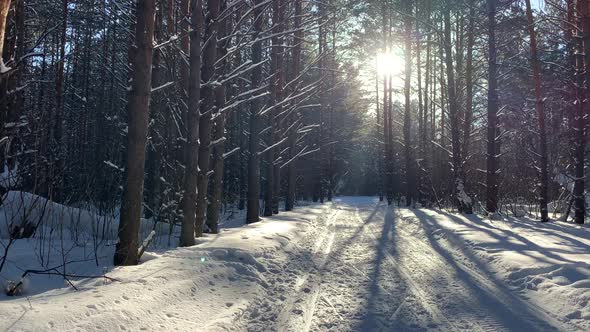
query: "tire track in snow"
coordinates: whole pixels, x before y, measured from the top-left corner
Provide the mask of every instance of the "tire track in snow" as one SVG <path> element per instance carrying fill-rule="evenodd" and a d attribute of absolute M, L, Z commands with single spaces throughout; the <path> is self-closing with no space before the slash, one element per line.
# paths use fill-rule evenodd
<path fill-rule="evenodd" d="M 294 291 L 287 299 L 278 317 L 276 327 L 276 331 L 291 331 L 304 332 L 309 331 L 312 322 L 313 316 L 321 290 L 320 280 L 313 280 L 313 274 L 320 274 L 324 269 L 335 239 L 335 220 L 342 211 L 335 205 L 336 210 L 328 218 L 326 225 L 327 230 L 315 243 L 312 253 L 312 257 L 313 267 L 298 278 L 296 282 Z"/>
<path fill-rule="evenodd" d="M 413 279 L 407 269 L 402 265 L 397 263 L 394 257 L 389 252 L 384 251 L 385 258 L 397 271 L 405 280 L 404 281 L 408 287 L 408 291 L 416 297 L 420 301 L 420 305 L 424 308 L 435 322 L 437 324 L 444 324 L 448 326 L 451 326 L 453 331 L 458 331 L 462 329 L 446 318 L 441 311 L 436 305 L 432 305 L 428 295 Z M 376 234 L 380 232 L 374 225 L 368 224 L 366 226 L 370 236 L 378 243 L 379 239 Z M 359 213 L 359 209 L 358 206 L 355 210 L 355 217 L 360 224 L 365 223 Z M 394 213 L 385 206 L 386 211 L 384 223 L 393 222 L 393 220 L 388 220 L 388 215 Z M 405 299 L 404 302 L 395 311 L 401 310 L 401 306 L 405 305 Z M 429 326 L 430 328 L 434 328 L 434 326 Z"/>

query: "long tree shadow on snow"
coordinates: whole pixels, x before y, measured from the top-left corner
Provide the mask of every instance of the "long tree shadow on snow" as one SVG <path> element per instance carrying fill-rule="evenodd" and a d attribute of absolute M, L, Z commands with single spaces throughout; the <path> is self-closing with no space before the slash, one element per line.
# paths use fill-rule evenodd
<path fill-rule="evenodd" d="M 380 203 L 377 208 L 385 210 L 385 215 L 381 217 L 382 222 L 378 223 L 373 220 L 374 213 L 365 221 L 364 227 L 372 220 L 374 243 L 375 254 L 368 276 L 369 282 L 366 286 L 365 298 L 366 303 L 359 321 L 355 326 L 354 331 L 410 331 L 414 332 L 425 331 L 429 329 L 428 323 L 417 321 L 412 317 L 405 315 L 402 319 L 398 319 L 397 315 L 403 306 L 409 294 L 409 288 L 408 283 L 390 260 L 398 257 L 397 247 L 393 245 L 397 242 L 400 236 L 396 227 L 394 208 Z M 371 233 L 371 229 L 365 229 Z"/>
<path fill-rule="evenodd" d="M 545 231 L 542 231 L 550 235 L 560 237 L 563 241 L 567 241 L 567 246 L 570 250 L 555 248 L 548 249 L 537 244 L 511 230 L 504 229 L 494 226 L 492 222 L 486 223 L 482 219 L 475 215 L 469 215 L 463 216 L 464 219 L 452 214 L 441 211 L 436 212 L 467 228 L 483 232 L 497 240 L 497 244 L 486 243 L 487 249 L 500 248 L 507 248 L 518 252 L 523 255 L 530 256 L 539 261 L 550 262 L 538 256 L 532 256 L 529 252 L 535 251 L 540 253 L 544 257 L 551 258 L 560 261 L 565 261 L 569 263 L 576 263 L 556 254 L 559 253 L 574 254 L 581 253 L 586 253 L 588 250 L 588 246 L 579 241 L 569 237 Z M 521 220 L 513 226 L 533 229 L 532 225 L 525 225 Z M 553 225 L 545 223 L 536 223 L 536 227 L 540 229 L 547 227 L 552 228 Z M 514 239 L 521 243 L 514 243 L 507 240 Z"/>
<path fill-rule="evenodd" d="M 388 324 L 387 320 L 386 313 L 382 312 L 383 297 L 391 294 L 384 294 L 381 283 L 384 266 L 388 251 L 388 246 L 393 240 L 393 212 L 391 208 L 387 208 L 382 229 L 377 240 L 376 248 L 377 250 L 373 264 L 374 266 L 370 274 L 370 283 L 367 290 L 368 296 L 366 310 L 358 327 L 359 331 L 367 331 L 382 330 L 383 326 Z"/>
<path fill-rule="evenodd" d="M 344 264 L 339 256 L 349 247 L 364 237 L 371 238 L 370 243 L 375 243 L 374 249 L 375 253 L 366 267 L 366 280 L 357 286 L 363 289 L 360 293 L 359 300 L 364 302 L 362 309 L 354 315 L 359 320 L 352 325 L 354 331 L 400 331 L 405 330 L 393 325 L 390 319 L 395 309 L 399 307 L 403 300 L 397 293 L 404 293 L 406 287 L 396 271 L 391 269 L 387 264 L 387 255 L 391 254 L 391 244 L 395 241 L 393 209 L 382 202 L 370 201 L 359 203 L 356 197 L 354 202 L 344 198 L 338 201 L 339 208 L 356 212 L 357 207 L 364 212 L 370 211 L 369 215 L 364 217 L 359 215 L 361 224 L 355 230 L 346 240 L 340 243 L 332 251 L 329 258 Z M 425 329 L 412 329 L 412 331 L 421 331 Z"/>
<path fill-rule="evenodd" d="M 590 231 L 589 224 L 572 226 L 562 222 L 553 222 L 541 223 L 537 221 L 526 218 L 507 217 L 507 222 L 513 222 L 512 228 L 522 228 L 558 238 L 562 240 L 562 244 L 572 249 L 577 249 L 581 252 L 570 252 L 573 253 L 586 253 L 590 248 L 587 244 L 580 241 L 577 239 L 582 238 L 590 240 Z M 474 216 L 474 217 L 468 219 L 476 219 L 475 222 L 483 224 L 482 220 Z"/>
<path fill-rule="evenodd" d="M 372 209 L 370 215 L 363 222 L 361 226 L 357 228 L 355 232 L 344 242 L 338 246 L 337 250 L 332 251 L 339 252 L 346 248 L 356 241 L 362 235 L 366 228 L 373 224 L 377 221 L 376 216 L 379 211 L 383 208 L 382 202 L 378 202 L 376 203 L 372 200 L 360 207 L 366 207 Z M 347 196 L 336 200 L 338 204 L 338 208 L 346 210 L 355 210 L 358 206 L 348 201 Z"/>
<path fill-rule="evenodd" d="M 513 331 L 557 331 L 558 329 L 547 322 L 544 314 L 521 299 L 510 290 L 504 283 L 497 279 L 481 260 L 469 251 L 462 250 L 462 254 L 470 260 L 481 273 L 479 277 L 457 262 L 455 257 L 451 251 L 441 246 L 435 237 L 433 231 L 441 228 L 451 244 L 461 251 L 462 245 L 461 240 L 452 232 L 438 226 L 434 218 L 419 210 L 412 210 L 415 216 L 414 221 L 418 221 L 423 229 L 430 246 L 444 259 L 447 266 L 451 267 L 459 280 L 467 287 L 479 306 L 485 309 L 486 315 L 491 316 L 504 327 Z M 451 219 L 468 227 L 478 227 L 474 225 L 470 225 L 459 218 L 449 214 L 445 215 Z M 482 278 L 488 283 L 485 287 L 482 283 Z M 502 241 L 502 237 L 495 236 L 498 240 Z"/>

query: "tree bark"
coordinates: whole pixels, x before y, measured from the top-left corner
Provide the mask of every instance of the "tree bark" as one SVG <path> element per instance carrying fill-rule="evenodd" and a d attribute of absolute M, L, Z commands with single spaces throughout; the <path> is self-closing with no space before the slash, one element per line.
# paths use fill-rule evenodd
<path fill-rule="evenodd" d="M 425 111 L 426 107 L 425 102 L 427 90 L 427 82 L 424 91 L 422 87 L 422 56 L 421 52 L 422 44 L 418 13 L 418 7 L 416 10 L 416 20 L 415 29 L 417 38 L 416 43 L 416 65 L 417 77 L 418 99 L 418 134 L 417 138 L 418 144 L 417 159 L 422 161 L 415 163 L 416 170 L 415 175 L 415 187 L 418 189 L 414 191 L 416 195 L 415 199 L 420 202 L 423 202 L 423 195 L 424 191 L 422 187 L 424 177 L 422 160 L 424 160 L 424 150 L 425 148 L 423 139 L 426 125 L 425 120 Z"/>
<path fill-rule="evenodd" d="M 3 59 L 4 53 L 3 53 L 6 27 L 7 23 L 7 19 L 11 4 L 11 0 L 0 0 L 0 60 L 4 65 Z M 3 83 L 3 78 L 6 73 L 0 73 L 0 83 Z"/>
<path fill-rule="evenodd" d="M 202 11 L 202 4 L 201 0 L 191 0 L 191 14 L 190 23 L 191 27 L 190 40 L 188 96 L 187 133 L 187 139 L 184 152 L 185 162 L 185 168 L 183 186 L 184 192 L 181 204 L 182 204 L 183 217 L 181 227 L 180 246 L 191 246 L 195 244 L 196 227 L 195 229 L 197 196 L 198 168 L 199 130 L 199 113 L 200 91 L 201 73 L 200 69 L 201 65 L 201 51 Z"/>
<path fill-rule="evenodd" d="M 205 28 L 203 56 L 203 61 L 201 73 L 201 78 L 204 84 L 201 90 L 201 109 L 199 123 L 199 151 L 198 162 L 199 168 L 197 190 L 197 201 L 195 227 L 195 232 L 197 237 L 202 236 L 207 206 L 206 200 L 208 192 L 210 154 L 212 118 L 213 113 L 216 112 L 214 88 L 212 83 L 215 79 L 215 64 L 217 60 L 217 36 L 218 24 L 217 20 L 219 13 L 219 0 L 207 0 L 207 14 L 205 18 Z"/>
<path fill-rule="evenodd" d="M 221 209 L 221 202 L 223 189 L 224 163 L 223 155 L 225 150 L 224 140 L 226 135 L 225 130 L 225 114 L 221 113 L 216 116 L 214 124 L 214 141 L 218 141 L 213 151 L 212 168 L 214 172 L 211 185 L 212 187 L 207 212 L 207 225 L 211 233 L 216 234 L 219 232 L 218 226 Z M 222 85 L 215 89 L 215 106 L 217 110 L 221 110 L 226 102 L 226 87 Z M 229 20 L 226 19 L 219 23 L 218 32 L 219 36 L 224 37 L 227 32 L 232 30 L 227 28 Z M 223 58 L 227 53 L 227 41 L 217 44 L 218 49 L 217 53 L 219 58 Z M 220 13 L 226 9 L 226 1 L 222 0 L 220 6 Z M 226 69 L 226 60 L 220 65 L 222 69 Z"/>
<path fill-rule="evenodd" d="M 326 36 L 327 24 L 325 8 L 327 3 L 320 2 L 317 7 L 318 23 L 318 55 L 319 59 L 318 64 L 320 82 L 318 87 L 320 104 L 316 113 L 316 117 L 315 121 L 319 128 L 315 132 L 315 145 L 319 149 L 319 153 L 313 155 L 315 160 L 311 163 L 315 166 L 313 171 L 315 192 L 314 193 L 314 202 L 318 200 L 323 204 L 325 191 L 324 185 L 325 183 L 325 152 L 322 146 L 324 142 L 324 132 L 325 128 L 324 117 L 327 107 L 327 96 L 326 67 L 327 45 Z"/>
<path fill-rule="evenodd" d="M 473 51 L 475 40 L 474 32 L 475 22 L 475 0 L 470 0 L 469 5 L 469 14 L 466 51 L 465 86 L 465 106 L 463 128 L 463 140 L 462 155 L 464 160 L 463 165 L 463 180 L 466 187 L 468 186 L 467 175 L 469 160 L 469 153 L 472 127 L 473 107 L 473 90 L 474 86 L 473 69 Z"/>
<path fill-rule="evenodd" d="M 146 218 L 160 218 L 158 213 L 160 200 L 161 179 L 160 167 L 162 159 L 162 143 L 161 138 L 158 132 L 159 126 L 153 126 L 151 132 L 149 132 L 150 138 L 148 145 L 146 167 L 146 174 L 144 198 L 147 207 L 144 214 Z M 154 50 L 152 64 L 152 86 L 158 87 L 166 83 L 166 71 L 163 64 L 163 52 L 160 50 Z M 159 0 L 156 6 L 156 20 L 154 34 L 154 38 L 156 43 L 163 40 L 163 25 L 164 9 L 162 5 L 162 0 Z M 152 98 L 151 106 L 152 118 L 157 119 L 166 113 L 166 106 L 161 94 L 156 93 Z"/>
<path fill-rule="evenodd" d="M 191 17 L 189 17 L 194 0 L 181 0 L 179 9 L 180 19 L 180 41 L 181 59 L 179 68 L 180 76 L 180 86 L 179 88 L 182 100 L 188 104 L 189 94 L 189 90 L 190 64 L 185 61 L 183 57 L 190 58 L 190 33 Z M 189 115 L 190 110 L 183 106 L 181 112 L 181 117 L 183 124 L 181 127 L 181 133 L 184 137 L 188 137 Z M 188 156 L 184 156 L 185 160 Z"/>
<path fill-rule="evenodd" d="M 537 49 L 536 35 L 531 4 L 530 0 L 525 0 L 529 37 L 531 57 L 531 64 L 533 72 L 533 79 L 536 102 L 535 106 L 537 117 L 539 134 L 538 151 L 538 170 L 540 179 L 539 186 L 539 202 L 541 214 L 541 221 L 545 222 L 549 221 L 547 204 L 548 198 L 548 156 L 546 138 L 545 109 L 542 91 L 540 73 L 540 68 Z"/>
<path fill-rule="evenodd" d="M 447 78 L 447 84 L 449 111 L 449 117 L 451 128 L 452 163 L 453 167 L 455 191 L 456 195 L 455 199 L 459 212 L 468 213 L 472 213 L 471 200 L 466 194 L 463 181 L 463 171 L 460 140 L 459 115 L 459 108 L 455 85 L 455 75 L 453 63 L 451 41 L 450 5 L 447 1 L 444 11 L 444 43 Z"/>
<path fill-rule="evenodd" d="M 497 57 L 496 40 L 496 4 L 497 0 L 487 0 L 488 28 L 488 94 L 487 117 L 487 152 L 486 161 L 487 165 L 486 178 L 486 209 L 488 213 L 492 214 L 496 212 L 498 207 L 498 185 L 497 181 L 498 159 L 498 151 L 496 139 L 498 135 L 498 122 L 497 115 L 499 110 L 498 89 Z"/>
<path fill-rule="evenodd" d="M 282 0 L 273 0 L 273 30 L 271 61 L 271 71 L 273 75 L 271 90 L 271 98 L 276 109 L 269 112 L 268 119 L 269 125 L 271 129 L 269 135 L 270 140 L 267 144 L 272 145 L 280 139 L 280 133 L 277 124 L 279 123 L 277 115 L 282 113 L 282 108 L 280 104 L 283 99 L 283 79 L 284 75 L 283 62 L 283 42 L 284 6 Z M 267 151 L 267 182 L 266 195 L 264 207 L 264 215 L 271 215 L 279 212 L 279 205 L 278 196 L 281 183 L 279 165 L 275 163 L 278 157 L 277 151 L 280 148 L 276 147 Z"/>
<path fill-rule="evenodd" d="M 250 102 L 250 131 L 249 148 L 248 171 L 247 215 L 245 220 L 249 224 L 259 221 L 260 175 L 260 170 L 259 143 L 260 137 L 259 122 L 260 102 L 258 97 Z M 253 11 L 253 16 L 254 24 L 253 31 L 252 62 L 255 64 L 262 62 L 262 43 L 260 36 L 263 27 L 262 14 L 262 6 L 259 5 L 265 0 L 254 0 L 255 9 Z M 259 88 L 261 82 L 262 70 L 261 66 L 257 66 L 252 72 L 251 83 L 251 89 Z"/>
<path fill-rule="evenodd" d="M 391 123 L 390 119 L 391 113 L 390 109 L 391 107 L 389 100 L 390 90 L 390 85 L 387 83 L 390 81 L 390 77 L 386 73 L 383 77 L 383 174 L 386 197 L 389 206 L 393 203 L 393 188 L 392 184 L 393 180 L 392 157 L 393 159 L 390 135 L 390 127 Z M 388 56 L 389 49 L 388 44 L 389 44 L 388 33 L 389 33 L 388 16 L 385 4 L 382 11 L 383 17 L 382 27 L 383 31 L 383 52 L 384 56 Z"/>
<path fill-rule="evenodd" d="M 431 96 L 432 85 L 431 84 L 432 71 L 431 52 L 432 37 L 431 18 L 431 0 L 428 0 L 426 7 L 426 33 L 427 37 L 426 42 L 426 54 L 425 75 L 423 97 L 423 118 L 422 122 L 423 126 L 419 139 L 422 147 L 421 156 L 422 160 L 420 169 L 422 176 L 420 187 L 420 197 L 422 205 L 427 207 L 431 205 L 430 191 L 429 186 L 433 181 L 426 181 L 430 175 L 430 167 L 431 157 L 430 148 L 431 146 L 428 139 L 430 130 L 429 126 L 432 126 L 432 122 L 429 119 L 434 111 L 433 102 L 433 96 Z"/>
<path fill-rule="evenodd" d="M 590 115 L 590 102 L 588 99 L 590 95 L 590 6 L 587 1 L 583 1 L 577 0 L 576 5 L 578 34 L 580 35 L 579 49 L 577 53 L 576 65 L 577 69 L 576 75 L 577 83 L 577 102 L 575 106 L 574 133 L 575 131 L 574 156 L 574 187 L 573 191 L 574 203 L 574 221 L 578 224 L 584 224 L 586 211 L 585 178 L 585 155 L 586 143 L 588 132 L 588 115 Z"/>
<path fill-rule="evenodd" d="M 55 198 L 59 199 L 59 195 L 62 194 L 59 186 L 61 183 L 63 168 L 63 142 L 62 138 L 63 134 L 63 126 L 64 88 L 65 52 L 67 33 L 67 26 L 69 9 L 68 4 L 68 0 L 62 0 L 62 24 L 59 43 L 60 47 L 59 52 L 59 60 L 56 74 L 55 97 L 55 108 L 53 116 L 52 140 L 50 154 L 52 155 L 48 183 L 51 183 L 48 189 Z"/>
<path fill-rule="evenodd" d="M 294 42 L 292 54 L 293 62 L 293 74 L 291 75 L 293 79 L 299 76 L 301 69 L 301 54 L 304 35 L 302 28 L 302 0 L 295 0 L 295 4 L 294 35 Z M 286 195 L 285 210 L 289 211 L 293 210 L 296 196 L 296 174 L 295 161 L 291 161 L 287 166 L 287 186 Z M 296 156 L 295 148 L 296 148 L 297 135 L 296 128 L 292 128 L 288 134 L 289 154 L 289 161 Z M 290 116 L 291 122 L 295 122 L 295 115 Z"/>
<path fill-rule="evenodd" d="M 284 82 L 285 78 L 284 61 L 284 46 L 283 48 L 284 38 L 282 34 L 285 29 L 284 15 L 286 2 L 280 0 L 276 0 L 276 6 L 277 15 L 276 19 L 278 24 L 276 28 L 277 39 L 276 43 L 272 43 L 276 45 L 276 63 L 277 69 L 275 85 L 275 103 L 281 103 L 284 97 Z M 273 214 L 279 214 L 279 197 L 281 185 L 281 180 L 280 165 L 276 162 L 280 155 L 280 148 L 276 147 L 274 150 L 274 168 L 273 179 L 274 181 L 272 206 Z M 280 115 L 283 111 L 282 104 L 274 110 L 275 114 Z M 276 130 L 274 142 L 280 141 L 281 133 Z M 282 119 L 275 116 L 275 122 L 277 125 L 282 123 Z"/>
<path fill-rule="evenodd" d="M 383 139 L 380 134 L 381 120 L 380 97 L 379 92 L 380 88 L 379 71 L 379 61 L 377 56 L 375 62 L 375 89 L 376 121 L 376 136 L 378 144 L 376 151 L 376 164 L 377 172 L 379 177 L 378 190 L 379 200 L 381 203 L 384 199 L 385 180 L 383 172 L 384 168 L 383 161 L 381 157 L 383 149 L 382 145 L 378 142 Z"/>
<path fill-rule="evenodd" d="M 276 115 L 281 113 L 281 107 L 276 105 L 281 101 L 282 93 L 282 75 L 283 70 L 282 61 L 282 39 L 281 34 L 283 29 L 282 14 L 283 9 L 282 0 L 274 0 L 272 7 L 272 22 L 273 26 L 272 31 L 271 70 L 273 77 L 271 81 L 271 106 L 275 106 L 276 108 L 268 112 L 268 125 L 270 129 L 268 135 L 267 145 L 271 148 L 266 153 L 266 161 L 267 165 L 266 176 L 265 204 L 264 209 L 264 216 L 270 216 L 276 212 L 275 205 L 278 207 L 276 195 L 276 185 L 281 182 L 276 175 L 278 175 L 274 163 L 277 156 L 273 146 L 276 141 L 277 130 L 276 125 Z"/>
<path fill-rule="evenodd" d="M 119 241 L 116 246 L 114 265 L 136 265 L 138 261 L 138 235 L 142 202 L 144 172 L 151 86 L 154 25 L 155 17 L 155 0 L 137 1 L 137 19 L 135 33 L 135 45 L 132 45 L 132 75 L 131 92 L 129 96 L 129 113 L 127 157 L 125 189 L 124 189 L 118 233 Z"/>

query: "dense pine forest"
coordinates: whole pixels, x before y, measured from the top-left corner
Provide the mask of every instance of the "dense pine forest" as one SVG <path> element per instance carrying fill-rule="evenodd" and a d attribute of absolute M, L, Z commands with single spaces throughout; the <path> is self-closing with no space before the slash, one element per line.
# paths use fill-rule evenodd
<path fill-rule="evenodd" d="M 329 200 L 337 190 L 355 191 L 354 184 L 341 180 L 348 173 L 358 173 L 367 161 L 359 158 L 351 166 L 348 161 L 356 152 L 371 148 L 370 136 L 358 138 L 370 118 L 351 57 L 341 54 L 346 45 L 337 31 L 348 14 L 334 4 L 318 5 L 302 1 L 80 1 L 46 2 L 2 1 L 5 26 L 2 81 L 4 191 L 19 190 L 34 193 L 63 204 L 94 207 L 102 214 L 117 214 L 120 206 L 120 245 L 116 262 L 132 265 L 138 258 L 127 254 L 138 246 L 137 231 L 140 217 L 155 218 L 158 222 L 182 225 L 181 245 L 191 245 L 204 231 L 216 233 L 221 209 L 229 204 L 247 210 L 247 223 L 257 222 L 260 215 L 269 216 L 279 211 L 279 205 L 291 211 L 297 199 Z"/>
<path fill-rule="evenodd" d="M 188 1 L 2 1 L 0 33 L 3 38 L 1 83 L 3 192 L 18 190 L 33 193 L 63 204 L 94 207 L 104 214 L 120 213 L 120 247 L 116 261 L 131 264 L 138 258 L 127 255 L 139 243 L 136 234 L 140 217 L 155 218 L 158 222 L 182 225 L 181 245 L 191 245 L 204 232 L 216 233 L 221 209 L 231 204 L 247 210 L 247 223 L 293 208 L 297 200 L 330 201 L 335 194 L 373 194 L 411 206 L 453 206 L 461 212 L 483 211 L 489 213 L 519 209 L 535 210 L 543 222 L 549 220 L 551 212 L 571 214 L 576 223 L 584 223 L 586 145 L 590 56 L 590 14 L 586 1 L 445 1 Z"/>
<path fill-rule="evenodd" d="M 363 220 L 367 202 L 341 196 L 375 196 L 376 214 L 385 225 L 412 210 L 421 223 L 430 220 L 426 211 L 440 211 L 473 226 L 476 220 L 528 220 L 533 231 L 562 226 L 584 232 L 590 198 L 587 193 L 588 137 L 590 130 L 590 3 L 585 0 L 0 0 L 0 233 L 0 275 L 8 296 L 24 292 L 26 275 L 60 276 L 75 289 L 78 278 L 105 278 L 105 283 L 121 281 L 107 276 L 109 268 L 142 264 L 149 248 L 198 247 L 215 239 L 233 239 L 230 224 L 264 227 L 282 219 L 325 220 L 315 236 L 339 231 L 336 214 L 350 213 L 347 220 Z M 79 262 L 73 253 L 85 246 L 84 258 L 104 270 L 68 273 L 66 267 Z M 31 248 L 40 266 L 19 267 L 17 255 Z M 284 322 L 276 330 L 325 330 L 310 323 L 293 327 Z M 585 254 L 590 246 L 585 232 L 576 235 Z M 219 256 L 199 253 L 195 259 L 204 263 Z M 590 317 L 586 306 L 577 317 L 587 325 Z M 323 271 L 330 261 L 313 262 L 316 269 Z M 388 236 L 378 241 L 379 248 L 395 241 Z M 447 315 L 433 309 L 430 315 L 433 320 Z M 372 330 L 375 326 L 359 325 L 351 330 Z M 532 325 L 515 329 L 546 330 Z M 253 327 L 241 320 L 239 330 Z M 429 294 L 417 296 L 424 303 Z M 284 312 L 273 319 L 287 319 Z M 451 324 L 449 331 L 463 330 Z M 511 237 L 503 233 L 500 242 Z"/>

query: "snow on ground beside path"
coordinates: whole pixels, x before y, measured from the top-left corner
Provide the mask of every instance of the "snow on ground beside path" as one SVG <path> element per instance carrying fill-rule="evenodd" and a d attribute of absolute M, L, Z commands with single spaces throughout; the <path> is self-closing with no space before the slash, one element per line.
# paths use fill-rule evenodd
<path fill-rule="evenodd" d="M 290 249 L 327 206 L 309 205 L 292 212 L 285 212 L 256 224 L 230 229 L 223 228 L 220 235 L 208 235 L 199 240 L 199 244 L 188 248 L 148 251 L 143 258 L 142 264 L 130 267 L 97 266 L 93 260 L 70 265 L 66 273 L 75 274 L 101 273 L 107 271 L 107 275 L 118 281 L 108 281 L 103 278 L 72 280 L 78 291 L 67 285 L 60 276 L 36 276 L 30 278 L 24 296 L 14 297 L 0 296 L 0 331 L 40 331 L 44 330 L 99 331 L 149 330 L 154 331 L 198 331 L 233 330 L 232 321 L 239 317 L 246 306 L 256 298 L 262 297 L 269 285 L 268 276 L 278 272 L 278 266 L 287 260 Z M 10 261 L 22 263 L 28 260 L 35 263 L 37 254 L 29 242 L 34 240 L 18 240 Z M 114 247 L 104 247 L 100 254 L 100 263 L 105 264 L 111 259 Z M 84 256 L 82 252 L 89 248 L 74 246 L 75 256 Z M 61 253 L 56 251 L 55 261 L 59 260 Z"/>
<path fill-rule="evenodd" d="M 498 220 L 491 220 L 477 216 L 466 216 L 424 209 L 414 210 L 400 209 L 403 218 L 419 219 L 424 226 L 431 231 L 436 240 L 447 247 L 458 247 L 473 254 L 481 260 L 493 272 L 531 303 L 542 308 L 560 322 L 574 324 L 571 329 L 580 329 L 590 331 L 590 229 L 587 224 L 583 226 L 558 222 L 542 223 L 523 218 L 506 218 Z"/>
<path fill-rule="evenodd" d="M 104 273 L 118 281 L 74 278 L 75 291 L 58 276 L 31 277 L 23 297 L 0 296 L 0 331 L 37 331 L 41 330 L 94 331 L 148 330 L 153 331 L 364 331 L 590 331 L 588 312 L 590 247 L 589 228 L 559 223 L 540 224 L 525 219 L 487 220 L 474 216 L 467 217 L 433 210 L 392 208 L 372 197 L 338 197 L 333 203 L 307 205 L 266 219 L 258 223 L 237 228 L 241 214 L 223 223 L 221 234 L 204 236 L 194 247 L 173 249 L 157 248 L 147 251 L 140 266 L 110 267 L 113 246 L 101 246 L 98 266 L 93 259 L 68 265 L 68 273 Z M 9 267 L 14 270 L 16 260 L 19 267 L 38 264 L 39 248 L 46 241 L 18 240 Z M 84 258 L 94 248 L 88 244 L 65 241 L 64 247 L 73 248 L 68 258 Z M 60 241 L 54 241 L 50 257 L 59 265 L 61 257 Z"/>
<path fill-rule="evenodd" d="M 2 199 L 0 207 L 0 240 L 9 238 L 11 226 L 23 226 L 26 222 L 39 227 L 35 233 L 35 237 L 52 238 L 62 238 L 62 235 L 79 243 L 91 241 L 99 238 L 112 241 L 117 239 L 119 216 L 118 211 L 114 211 L 107 215 L 102 215 L 93 208 L 86 209 L 67 206 L 49 200 L 41 196 L 21 191 L 9 191 Z M 153 220 L 147 220 L 142 218 L 140 232 L 142 237 L 147 236 L 155 226 Z M 158 223 L 157 233 L 163 233 L 169 225 Z"/>

